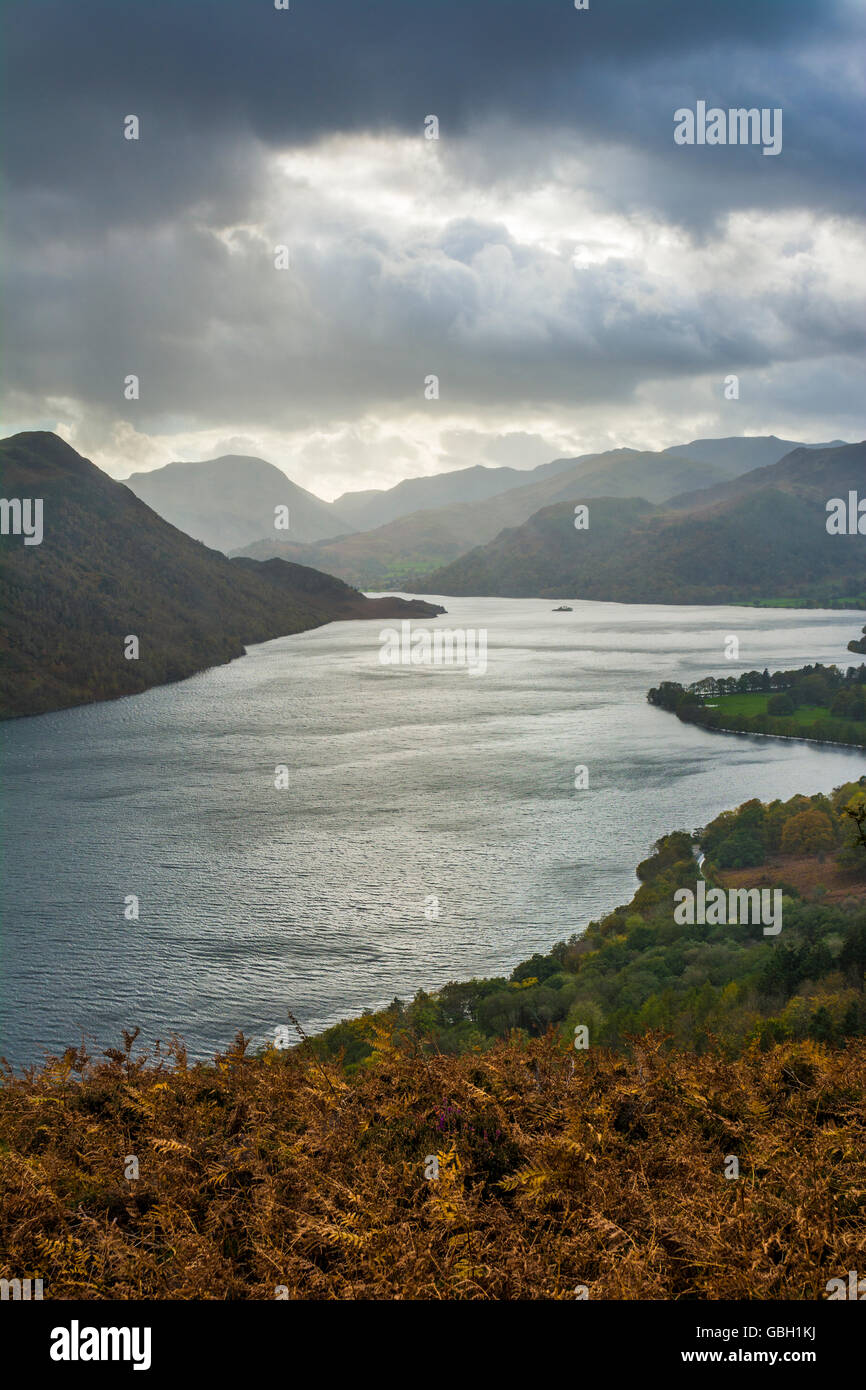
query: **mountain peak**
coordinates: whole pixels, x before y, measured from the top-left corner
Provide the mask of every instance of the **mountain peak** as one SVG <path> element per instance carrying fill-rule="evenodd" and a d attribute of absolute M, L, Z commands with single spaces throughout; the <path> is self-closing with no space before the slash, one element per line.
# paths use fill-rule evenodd
<path fill-rule="evenodd" d="M 276 509 L 288 509 L 288 530 L 277 531 L 276 538 L 304 544 L 353 531 L 353 527 L 334 507 L 292 481 L 281 468 L 256 456 L 228 454 L 201 461 L 175 461 L 150 471 L 133 473 L 124 480 L 125 485 L 165 519 L 207 545 L 228 552 L 275 535 Z"/>
<path fill-rule="evenodd" d="M 7 448 L 27 451 L 32 453 L 35 466 L 46 466 L 49 462 L 61 463 L 83 472 L 85 466 L 96 467 L 88 459 L 80 454 L 59 435 L 51 431 L 22 431 L 1 441 Z"/>

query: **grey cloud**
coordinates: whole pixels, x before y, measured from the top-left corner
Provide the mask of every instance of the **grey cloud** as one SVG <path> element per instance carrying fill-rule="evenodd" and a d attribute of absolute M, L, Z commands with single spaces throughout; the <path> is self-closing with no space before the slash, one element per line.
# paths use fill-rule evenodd
<path fill-rule="evenodd" d="M 369 242 L 354 228 L 325 248 L 302 244 L 295 249 L 291 273 L 274 270 L 270 245 L 259 237 L 242 236 L 231 250 L 203 227 L 180 227 L 137 243 L 108 242 L 78 264 L 74 275 L 47 275 L 36 268 L 13 284 L 8 307 L 12 345 L 5 370 L 11 388 L 71 396 L 148 429 L 188 428 L 205 419 L 214 429 L 254 425 L 259 418 L 291 428 L 314 427 L 326 417 L 422 407 L 424 378 L 435 372 L 447 407 L 627 399 L 646 376 L 683 376 L 860 349 L 864 338 L 855 306 L 827 305 L 817 287 L 794 277 L 784 292 L 757 284 L 708 286 L 672 298 L 670 286 L 657 286 L 639 262 L 619 260 L 575 270 L 564 255 L 515 243 L 501 228 L 464 222 L 436 238 L 427 233 L 419 244 L 384 245 L 379 233 Z M 123 401 L 123 379 L 129 371 L 141 376 L 141 400 Z M 35 330 L 31 318 L 33 304 L 40 306 Z"/>
<path fill-rule="evenodd" d="M 273 270 L 275 156 L 336 134 L 371 131 L 421 135 L 424 115 L 440 115 L 443 177 L 455 194 L 558 189 L 565 201 L 573 177 L 600 211 L 687 227 L 695 245 L 722 246 L 730 213 L 805 208 L 826 222 L 863 213 L 860 88 L 849 74 L 863 31 L 863 13 L 843 0 L 758 3 L 753 0 L 595 0 L 584 14 L 562 0 L 295 0 L 285 14 L 263 0 L 131 4 L 93 0 L 8 0 L 4 15 L 6 214 L 6 384 L 43 421 L 46 397 L 69 397 L 107 429 L 119 419 L 148 432 L 216 429 L 229 438 L 268 429 L 303 430 L 373 416 L 386 420 L 413 410 L 474 411 L 631 403 L 647 380 L 681 383 L 736 371 L 764 373 L 769 407 L 805 411 L 820 398 L 849 418 L 857 379 L 849 359 L 864 346 L 858 310 L 791 265 L 775 283 L 707 274 L 698 288 L 657 281 L 639 261 L 622 257 L 574 269 L 564 234 L 557 249 L 519 239 L 495 220 L 458 215 L 433 228 L 394 230 L 376 206 L 348 212 L 335 188 L 331 205 L 297 179 L 289 203 L 299 219 L 288 276 Z M 770 160 L 757 149 L 675 147 L 672 111 L 699 98 L 719 103 L 783 107 L 784 153 Z M 477 449 L 494 462 L 533 458 L 548 445 L 518 431 L 518 442 L 480 440 Z M 441 376 L 442 402 L 425 406 L 421 385 L 428 372 Z M 141 141 L 122 140 L 122 119 L 131 111 L 142 117 Z M 411 467 L 411 445 L 403 438 L 381 457 Z M 142 400 L 123 402 L 125 373 L 141 376 Z M 357 443 L 368 481 L 376 475 L 369 444 Z"/>

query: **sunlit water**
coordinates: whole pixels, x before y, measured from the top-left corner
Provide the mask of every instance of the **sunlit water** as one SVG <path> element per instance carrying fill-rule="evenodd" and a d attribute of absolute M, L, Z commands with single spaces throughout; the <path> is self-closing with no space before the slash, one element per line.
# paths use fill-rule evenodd
<path fill-rule="evenodd" d="M 379 623 L 345 622 L 258 646 L 231 665 L 131 698 L 4 725 L 4 859 L 0 1051 L 17 1067 L 85 1038 L 100 1045 L 116 1044 L 122 1027 L 140 1026 L 145 1041 L 180 1033 L 196 1057 L 227 1045 L 240 1028 L 259 1044 L 293 1011 L 309 1030 L 452 979 L 502 973 L 631 897 L 635 865 L 666 830 L 694 827 L 743 800 L 824 791 L 865 771 L 862 754 L 813 745 L 704 732 L 646 705 L 645 690 L 659 681 L 823 661 L 850 662 L 845 646 L 862 624 L 857 614 L 575 603 L 573 613 L 553 614 L 554 601 L 445 599 L 448 626 L 487 630 L 487 673 L 380 665 Z M 740 637 L 740 661 L 724 660 L 726 635 Z M 140 897 L 140 920 L 124 920 L 125 898 Z M 574 790 L 574 769 L 587 765 L 589 788 Z M 289 789 L 275 789 L 275 766 L 287 765 Z"/>

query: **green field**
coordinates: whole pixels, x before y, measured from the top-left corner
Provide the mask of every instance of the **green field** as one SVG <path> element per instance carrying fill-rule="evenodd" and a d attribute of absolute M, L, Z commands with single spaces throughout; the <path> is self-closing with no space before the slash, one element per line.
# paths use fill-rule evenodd
<path fill-rule="evenodd" d="M 761 692 L 756 692 L 714 697 L 706 701 L 708 705 L 719 710 L 725 714 L 738 715 L 742 714 L 751 716 L 766 712 L 766 708 L 769 696 Z"/>
<path fill-rule="evenodd" d="M 767 704 L 773 693 L 751 692 L 717 697 L 707 701 L 709 707 L 718 709 L 721 714 L 732 717 L 739 716 L 753 717 L 767 712 Z M 817 721 L 833 718 L 828 707 L 812 706 L 800 706 L 790 715 L 778 717 L 792 720 L 806 729 Z M 866 743 L 866 723 L 846 720 L 861 731 Z"/>
<path fill-rule="evenodd" d="M 722 696 L 708 702 L 725 714 L 753 716 L 767 712 L 768 702 L 774 692 L 769 694 L 762 692 L 747 693 Z M 803 706 L 796 709 L 793 714 L 785 717 L 793 718 L 797 723 L 808 725 L 822 718 L 827 719 L 831 718 L 829 707 Z"/>

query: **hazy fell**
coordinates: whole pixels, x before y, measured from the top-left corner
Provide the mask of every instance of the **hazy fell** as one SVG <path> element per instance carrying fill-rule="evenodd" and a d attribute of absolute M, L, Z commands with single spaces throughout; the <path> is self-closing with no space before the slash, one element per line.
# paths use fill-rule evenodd
<path fill-rule="evenodd" d="M 228 455 L 202 462 L 174 462 L 154 471 L 134 473 L 122 481 L 164 519 L 206 545 L 228 552 L 266 536 L 286 534 L 275 530 L 275 507 L 288 506 L 290 533 L 294 541 L 309 542 L 351 531 L 354 527 L 331 505 L 290 480 L 282 470 L 258 457 Z"/>

